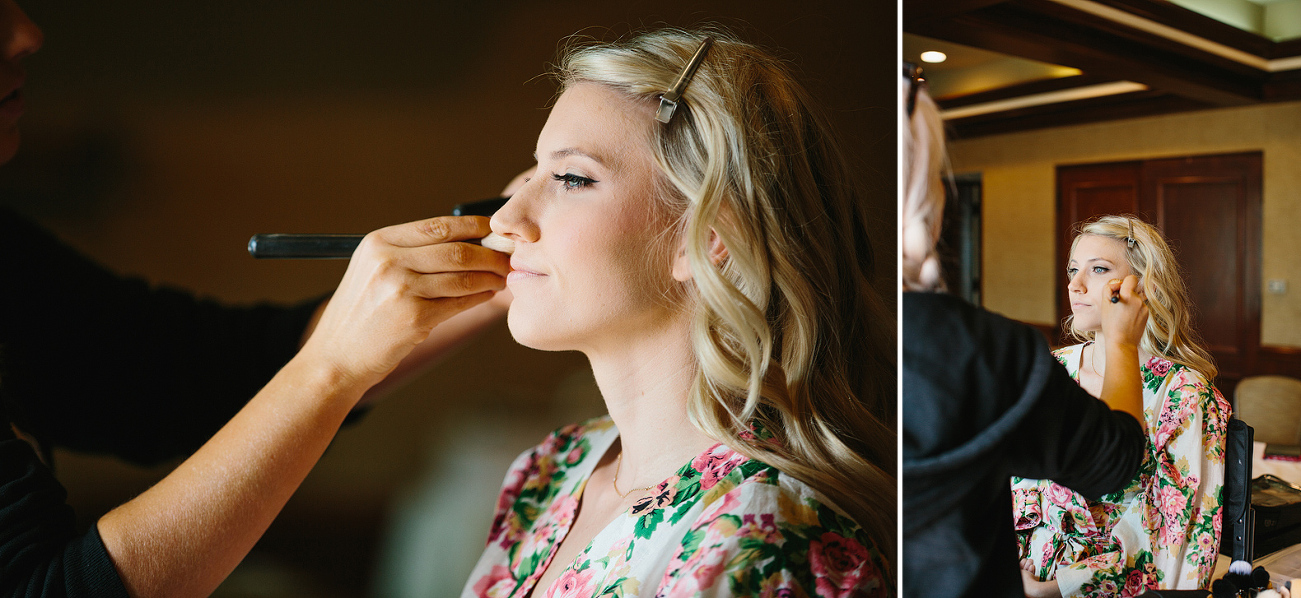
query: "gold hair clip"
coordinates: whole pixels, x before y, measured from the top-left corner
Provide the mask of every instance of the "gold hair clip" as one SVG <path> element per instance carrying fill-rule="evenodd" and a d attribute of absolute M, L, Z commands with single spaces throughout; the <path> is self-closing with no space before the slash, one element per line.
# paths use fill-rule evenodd
<path fill-rule="evenodd" d="M 1128 231 L 1128 235 L 1126 237 L 1127 249 L 1133 249 L 1136 243 L 1136 240 L 1134 236 L 1133 219 L 1127 218 Z"/>
<path fill-rule="evenodd" d="M 660 96 L 660 104 L 656 116 L 656 120 L 662 123 L 668 123 L 674 115 L 682 94 L 696 71 L 702 62 L 713 41 L 712 37 L 706 36 L 698 49 L 692 57 L 675 83 L 670 89 Z"/>

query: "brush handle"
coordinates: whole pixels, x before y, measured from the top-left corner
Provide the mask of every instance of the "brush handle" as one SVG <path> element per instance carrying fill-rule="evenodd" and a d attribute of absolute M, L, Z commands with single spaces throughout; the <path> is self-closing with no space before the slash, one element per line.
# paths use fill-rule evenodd
<path fill-rule="evenodd" d="M 248 250 L 251 257 L 263 259 L 349 259 L 365 235 L 357 234 L 256 234 L 251 237 L 248 243 Z"/>
<path fill-rule="evenodd" d="M 358 234 L 256 234 L 251 237 L 248 243 L 248 252 L 252 257 L 262 259 L 349 259 L 365 235 Z M 452 211 L 452 216 L 467 216 L 471 215 L 492 216 L 509 198 L 500 197 L 455 205 Z"/>

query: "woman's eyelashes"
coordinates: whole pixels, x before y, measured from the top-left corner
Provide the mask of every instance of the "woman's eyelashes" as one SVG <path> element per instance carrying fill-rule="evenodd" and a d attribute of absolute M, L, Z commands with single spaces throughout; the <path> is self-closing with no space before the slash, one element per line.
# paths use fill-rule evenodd
<path fill-rule="evenodd" d="M 1090 268 L 1090 273 L 1098 275 L 1103 275 L 1111 271 L 1110 267 L 1099 265 L 1095 265 Z M 1077 268 L 1067 268 L 1066 273 L 1068 280 L 1073 279 L 1080 270 Z"/>
<path fill-rule="evenodd" d="M 585 188 L 597 182 L 596 180 L 576 174 L 568 173 L 563 174 L 552 174 L 553 179 L 561 183 L 566 190 L 576 190 Z"/>

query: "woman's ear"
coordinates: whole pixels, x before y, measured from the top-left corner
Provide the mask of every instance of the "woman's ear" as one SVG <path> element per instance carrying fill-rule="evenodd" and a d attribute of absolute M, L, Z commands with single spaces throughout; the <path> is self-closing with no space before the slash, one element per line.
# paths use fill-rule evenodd
<path fill-rule="evenodd" d="M 686 243 L 685 238 L 680 245 L 673 263 L 672 274 L 676 281 L 685 282 L 693 278 L 686 250 Z M 728 251 L 717 232 L 711 228 L 707 242 L 709 259 L 715 265 L 719 265 L 728 258 Z"/>

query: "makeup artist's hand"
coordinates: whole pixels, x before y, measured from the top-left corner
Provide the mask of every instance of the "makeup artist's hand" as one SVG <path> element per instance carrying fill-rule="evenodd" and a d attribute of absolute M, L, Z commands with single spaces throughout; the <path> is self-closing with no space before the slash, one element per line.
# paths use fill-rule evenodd
<path fill-rule="evenodd" d="M 353 255 L 345 275 L 300 354 L 300 358 L 316 359 L 345 379 L 370 386 L 385 377 L 416 345 L 425 340 L 436 325 L 457 313 L 489 299 L 505 286 L 505 275 L 509 273 L 509 256 L 474 244 L 458 242 L 481 238 L 489 233 L 489 218 L 477 216 L 455 217 L 447 216 L 387 227 L 368 234 Z"/>
<path fill-rule="evenodd" d="M 1102 334 L 1107 340 L 1137 347 L 1140 343 L 1148 317 L 1148 311 L 1142 289 L 1136 276 L 1131 274 L 1120 280 L 1114 279 L 1108 282 L 1108 296 L 1120 298 L 1118 302 L 1102 301 L 1100 308 Z"/>

